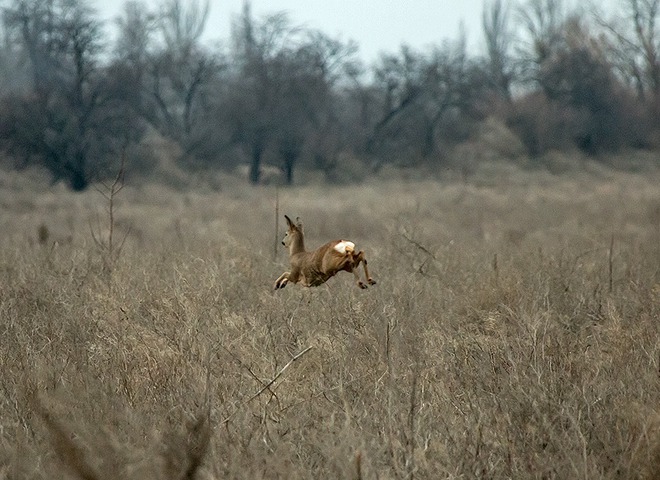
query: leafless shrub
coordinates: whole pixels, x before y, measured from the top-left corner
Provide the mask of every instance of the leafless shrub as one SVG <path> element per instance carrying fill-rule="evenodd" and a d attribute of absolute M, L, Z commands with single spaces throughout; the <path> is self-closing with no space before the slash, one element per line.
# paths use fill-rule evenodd
<path fill-rule="evenodd" d="M 96 228 L 90 223 L 90 231 L 94 242 L 101 251 L 103 255 L 104 265 L 105 269 L 110 269 L 112 264 L 119 255 L 126 239 L 130 232 L 130 228 L 126 229 L 122 237 L 117 241 L 116 228 L 116 198 L 125 186 L 124 179 L 126 154 L 124 149 L 121 155 L 121 162 L 117 174 L 112 183 L 108 184 L 101 182 L 102 188 L 97 188 L 98 192 L 107 200 L 107 222 L 105 235 L 103 236 L 101 222 L 98 218 Z"/>
<path fill-rule="evenodd" d="M 141 459 L 142 467 L 129 465 L 127 447 L 102 437 L 110 436 L 109 432 L 96 432 L 97 438 L 87 438 L 83 435 L 78 435 L 50 410 L 39 398 L 33 401 L 35 409 L 43 421 L 50 435 L 50 443 L 56 454 L 61 465 L 72 475 L 83 480 L 100 480 L 114 478 L 119 474 L 124 478 L 162 478 L 176 480 L 191 480 L 195 479 L 209 448 L 211 434 L 210 413 L 208 409 L 189 420 L 183 428 L 165 434 L 161 440 L 154 439 L 155 443 L 163 445 L 160 451 L 154 453 L 154 458 Z M 108 467 L 113 463 L 121 472 Z M 130 475 L 133 470 L 138 475 Z"/>

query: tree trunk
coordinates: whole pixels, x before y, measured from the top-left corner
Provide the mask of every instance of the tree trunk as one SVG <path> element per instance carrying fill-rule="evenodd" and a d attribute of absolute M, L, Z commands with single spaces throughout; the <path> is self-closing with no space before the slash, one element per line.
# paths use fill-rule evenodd
<path fill-rule="evenodd" d="M 259 183 L 261 174 L 261 161 L 264 148 L 261 141 L 255 141 L 252 146 L 252 153 L 249 174 L 249 179 L 251 183 L 255 185 Z"/>
<path fill-rule="evenodd" d="M 284 158 L 284 167 L 285 181 L 287 185 L 292 185 L 293 183 L 293 169 L 295 162 L 295 157 Z"/>
<path fill-rule="evenodd" d="M 68 175 L 68 179 L 70 186 L 73 191 L 80 192 L 85 190 L 89 185 L 89 180 L 82 169 L 74 168 L 70 170 Z"/>
<path fill-rule="evenodd" d="M 282 170 L 283 170 L 285 177 L 285 181 L 287 185 L 293 185 L 293 172 L 295 164 L 300 154 L 302 147 L 302 140 L 298 138 L 290 136 L 286 136 L 280 143 L 279 148 L 279 152 L 283 162 Z"/>

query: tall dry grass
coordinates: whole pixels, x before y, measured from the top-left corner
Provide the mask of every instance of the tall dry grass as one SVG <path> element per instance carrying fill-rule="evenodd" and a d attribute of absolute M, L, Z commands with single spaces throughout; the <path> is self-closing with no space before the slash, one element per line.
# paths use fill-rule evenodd
<path fill-rule="evenodd" d="M 660 173 L 630 174 L 600 170 L 557 176 L 513 170 L 494 170 L 475 175 L 470 183 L 448 181 L 376 182 L 350 187 L 300 187 L 280 191 L 280 210 L 303 218 L 308 246 L 313 247 L 333 237 L 349 237 L 366 251 L 377 286 L 360 292 L 349 275 L 332 278 L 325 287 L 305 290 L 292 285 L 275 294 L 269 289 L 287 261 L 284 250 L 272 260 L 275 190 L 232 187 L 183 193 L 156 186 L 126 187 L 116 199 L 116 230 L 131 229 L 120 255 L 108 260 L 89 232 L 105 232 L 104 199 L 94 191 L 79 194 L 7 173 L 0 188 L 2 243 L 0 249 L 0 478 L 351 478 L 659 478 L 660 451 Z"/>

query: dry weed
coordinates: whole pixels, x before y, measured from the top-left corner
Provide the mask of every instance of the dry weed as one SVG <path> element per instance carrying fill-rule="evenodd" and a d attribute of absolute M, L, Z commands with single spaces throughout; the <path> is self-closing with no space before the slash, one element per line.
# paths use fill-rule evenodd
<path fill-rule="evenodd" d="M 659 175 L 612 172 L 558 176 L 509 171 L 495 182 L 474 171 L 469 183 L 397 182 L 316 190 L 310 186 L 280 191 L 280 207 L 304 219 L 310 247 L 335 236 L 353 239 L 367 254 L 379 285 L 365 292 L 353 288 L 351 276 L 339 275 L 317 289 L 288 288 L 274 295 L 269 289 L 286 261 L 285 251 L 272 260 L 274 190 L 226 188 L 221 192 L 179 192 L 155 185 L 137 188 L 127 185 L 117 206 L 115 222 L 134 227 L 108 273 L 87 227 L 95 212 L 96 193 L 71 194 L 57 187 L 31 186 L 17 181 L 5 183 L 0 199 L 5 205 L 0 252 L 0 478 L 289 478 L 656 478 L 660 467 L 658 418 L 660 341 L 660 243 L 654 214 L 660 204 Z"/>

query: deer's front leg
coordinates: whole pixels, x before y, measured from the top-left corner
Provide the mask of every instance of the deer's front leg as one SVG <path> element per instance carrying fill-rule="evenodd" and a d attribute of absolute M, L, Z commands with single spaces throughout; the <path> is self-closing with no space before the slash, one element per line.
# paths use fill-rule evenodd
<path fill-rule="evenodd" d="M 354 275 L 356 283 L 359 288 L 364 289 L 368 288 L 366 284 L 361 280 L 358 273 L 357 268 L 352 269 L 352 271 Z"/>
<path fill-rule="evenodd" d="M 356 283 L 359 288 L 364 289 L 368 288 L 366 284 L 360 279 L 357 267 L 359 266 L 359 254 L 353 254 L 349 253 L 344 259 L 337 270 L 338 271 L 344 271 L 348 272 L 353 273 Z"/>
<path fill-rule="evenodd" d="M 276 281 L 274 285 L 274 290 L 280 289 L 285 287 L 289 280 L 289 278 L 290 272 L 284 272 Z"/>
<path fill-rule="evenodd" d="M 370 276 L 367 265 L 367 261 L 364 252 L 360 251 L 356 256 L 355 269 L 359 266 L 360 262 L 362 263 L 366 279 L 369 285 L 375 285 L 377 282 Z"/>
<path fill-rule="evenodd" d="M 363 265 L 364 271 L 367 281 L 368 285 L 374 285 L 377 283 L 370 275 L 368 271 L 367 262 L 363 255 Z"/>

